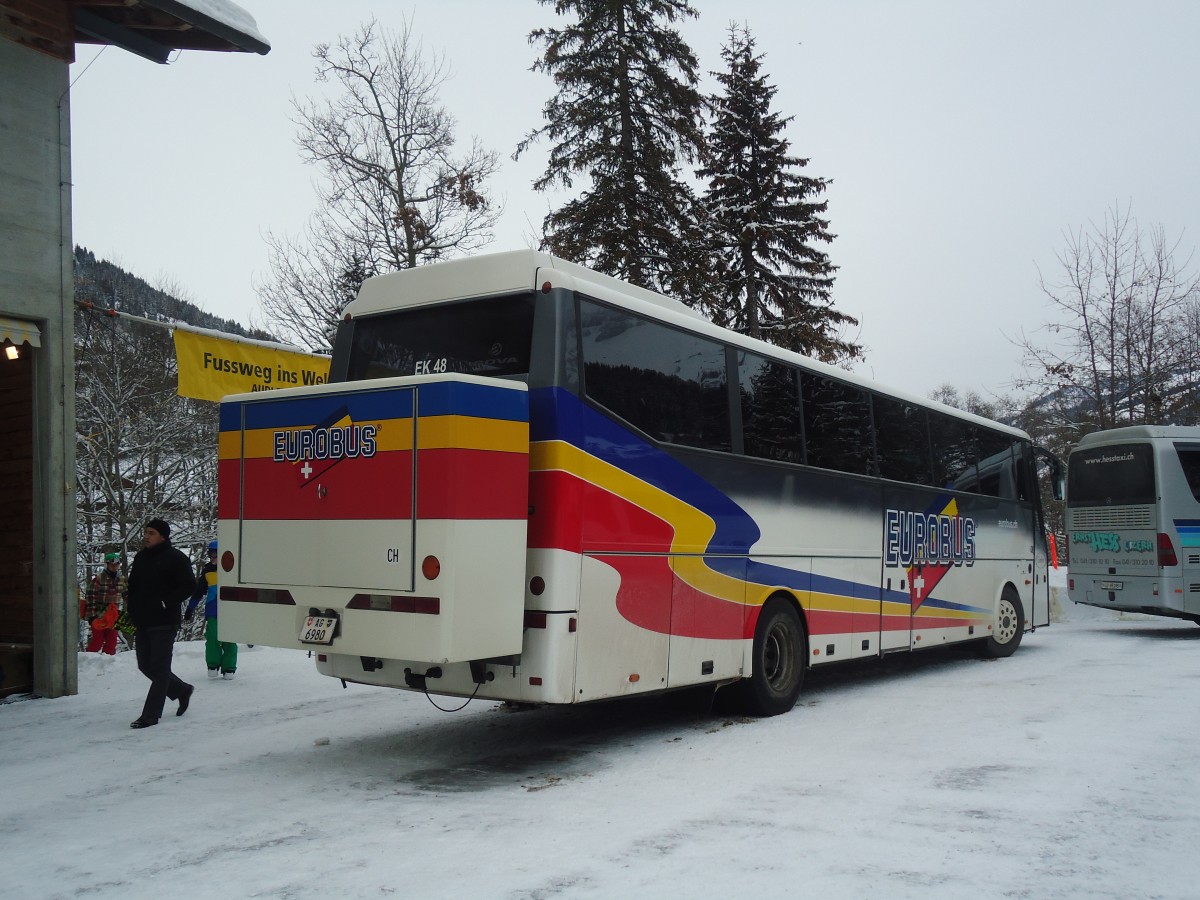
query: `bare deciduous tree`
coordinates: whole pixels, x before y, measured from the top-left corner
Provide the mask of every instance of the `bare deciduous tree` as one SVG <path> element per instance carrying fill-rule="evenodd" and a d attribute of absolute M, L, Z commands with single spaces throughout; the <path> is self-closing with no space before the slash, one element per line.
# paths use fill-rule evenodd
<path fill-rule="evenodd" d="M 1053 284 L 1042 278 L 1039 282 L 1057 317 L 1044 327 L 1054 338 L 1042 343 L 1023 333 L 1017 342 L 1024 352 L 1027 375 L 1016 386 L 1036 390 L 1065 425 L 1072 423 L 1087 430 L 1141 422 L 1162 422 L 1180 388 L 1186 357 L 1188 322 L 1195 321 L 1195 305 L 1200 299 L 1200 276 L 1189 272 L 1191 258 L 1176 262 L 1179 241 L 1167 241 L 1163 227 L 1141 228 L 1128 209 L 1114 203 L 1101 225 L 1066 235 L 1066 247 L 1056 255 L 1063 277 Z"/>
<path fill-rule="evenodd" d="M 164 516 L 173 523 L 172 541 L 189 553 L 215 533 L 217 406 L 177 396 L 175 359 L 168 331 L 151 326 L 81 313 L 77 318 L 77 380 L 76 403 L 79 572 L 93 571 L 103 550 L 116 549 L 129 553 L 140 547 L 142 525 L 151 516 Z"/>
<path fill-rule="evenodd" d="M 970 389 L 962 392 L 949 382 L 944 382 L 928 394 L 930 399 L 948 406 L 990 419 L 1007 422 L 1011 422 L 1016 412 L 1020 408 L 1017 399 L 1003 395 L 994 395 L 990 400 L 978 392 Z"/>
<path fill-rule="evenodd" d="M 340 89 L 334 98 L 293 102 L 301 157 L 321 170 L 317 210 L 299 237 L 267 234 L 274 279 L 257 286 L 268 329 L 314 350 L 328 349 L 339 314 L 367 276 L 412 267 L 476 249 L 489 242 L 500 209 L 489 196 L 485 184 L 498 168 L 498 157 L 474 139 L 465 154 L 456 155 L 455 120 L 438 100 L 438 89 L 447 76 L 440 57 L 426 55 L 406 21 L 399 33 L 386 32 L 373 20 L 332 46 L 323 44 L 314 48 L 318 81 L 336 83 Z"/>

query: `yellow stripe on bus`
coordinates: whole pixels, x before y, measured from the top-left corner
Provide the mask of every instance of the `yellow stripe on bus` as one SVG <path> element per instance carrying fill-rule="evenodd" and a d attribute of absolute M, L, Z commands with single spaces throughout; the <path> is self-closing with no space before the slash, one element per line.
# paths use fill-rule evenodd
<path fill-rule="evenodd" d="M 359 425 L 372 424 L 376 426 L 375 442 L 377 451 L 411 450 L 413 445 L 412 436 L 412 417 L 368 422 L 352 423 Z M 305 431 L 309 426 L 292 428 L 269 428 L 248 430 L 244 432 L 245 445 L 244 459 L 271 458 L 274 454 L 274 436 L 277 431 Z M 242 449 L 239 439 L 243 434 L 236 431 L 221 432 L 218 445 L 219 459 L 237 459 Z M 334 427 L 352 424 L 346 417 L 335 423 Z"/>
<path fill-rule="evenodd" d="M 670 554 L 698 554 L 706 550 L 715 532 L 715 524 L 711 517 L 676 497 L 621 469 L 603 461 L 565 441 L 548 441 L 531 444 L 531 471 L 559 470 L 574 475 L 635 505 L 671 525 L 674 530 Z M 725 600 L 742 604 L 746 602 L 746 582 L 712 570 L 706 565 L 702 557 L 691 555 L 671 555 L 670 565 L 680 579 L 698 591 Z"/>
<path fill-rule="evenodd" d="M 418 449 L 440 449 L 445 448 L 485 450 L 526 453 L 529 447 L 529 428 L 526 422 L 455 415 L 421 416 L 418 422 Z"/>
<path fill-rule="evenodd" d="M 420 449 L 472 449 L 525 453 L 528 447 L 528 424 L 523 422 L 455 415 L 420 417 L 418 424 L 418 445 Z M 413 419 L 409 417 L 384 420 L 372 423 L 358 422 L 353 424 L 375 424 L 377 428 L 375 440 L 377 451 L 411 450 L 413 446 L 412 435 Z M 303 428 L 266 428 L 245 431 L 245 458 L 266 458 L 274 456 L 274 433 L 285 430 L 303 430 Z M 219 434 L 218 459 L 238 459 L 242 454 L 242 432 L 226 431 Z M 348 417 L 334 424 L 338 426 L 351 424 Z"/>

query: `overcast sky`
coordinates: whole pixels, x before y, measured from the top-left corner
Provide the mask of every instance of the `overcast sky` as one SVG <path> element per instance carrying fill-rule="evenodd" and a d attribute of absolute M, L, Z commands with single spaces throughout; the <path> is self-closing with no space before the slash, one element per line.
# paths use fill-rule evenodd
<path fill-rule="evenodd" d="M 828 194 L 837 308 L 862 320 L 856 338 L 869 348 L 861 372 L 882 382 L 924 395 L 945 381 L 964 389 L 1003 392 L 1020 372 L 1020 355 L 1010 338 L 1043 325 L 1050 313 L 1038 286 L 1038 269 L 1053 280 L 1064 233 L 1101 222 L 1114 203 L 1129 204 L 1143 226 L 1160 225 L 1181 242 L 1180 261 L 1200 243 L 1200 182 L 1194 170 L 1199 137 L 1194 95 L 1200 80 L 1200 5 L 1184 0 L 968 3 L 877 0 L 692 0 L 701 15 L 683 31 L 705 72 L 720 68 L 719 51 L 731 19 L 749 26 L 764 56 L 779 113 L 796 116 L 788 131 L 794 152 L 811 160 L 808 173 L 834 180 Z M 152 282 L 171 282 L 205 310 L 250 325 L 258 303 L 253 284 L 270 276 L 264 233 L 298 231 L 314 208 L 313 171 L 299 162 L 290 99 L 316 93 L 312 47 L 354 30 L 373 15 L 393 29 L 407 16 L 428 50 L 443 53 L 451 75 L 440 93 L 465 142 L 475 134 L 505 162 L 491 188 L 507 207 L 490 250 L 530 247 L 548 201 L 529 186 L 545 166 L 546 146 L 537 144 L 517 163 L 509 158 L 518 140 L 538 124 L 551 79 L 528 71 L 536 55 L 526 40 L 530 29 L 557 19 L 533 0 L 442 0 L 414 3 L 349 0 L 238 0 L 273 47 L 269 56 L 184 52 L 162 67 L 118 50 L 80 46 L 72 75 L 74 241 Z"/>

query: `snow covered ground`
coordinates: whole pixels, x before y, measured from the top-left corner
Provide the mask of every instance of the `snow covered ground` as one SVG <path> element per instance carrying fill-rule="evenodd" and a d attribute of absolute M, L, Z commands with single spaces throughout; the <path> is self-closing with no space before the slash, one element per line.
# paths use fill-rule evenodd
<path fill-rule="evenodd" d="M 1056 624 L 1030 635 L 1012 659 L 986 662 L 966 650 L 931 651 L 813 673 L 792 713 L 765 721 L 698 712 L 672 698 L 512 712 L 485 701 L 442 714 L 423 695 L 341 684 L 317 675 L 303 652 L 243 647 L 236 681 L 207 681 L 200 641 L 176 645 L 176 671 L 198 685 L 188 714 L 138 732 L 127 725 L 140 711 L 146 685 L 130 652 L 109 658 L 81 654 L 78 696 L 0 704 L 0 895 L 23 898 L 318 897 L 509 898 L 594 897 L 1051 898 L 1191 898 L 1200 895 L 1200 626 L 1068 606 Z"/>

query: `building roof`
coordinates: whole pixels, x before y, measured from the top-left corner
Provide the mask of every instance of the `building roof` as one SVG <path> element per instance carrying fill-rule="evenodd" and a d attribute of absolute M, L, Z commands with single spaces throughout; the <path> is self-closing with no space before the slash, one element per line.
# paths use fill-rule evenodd
<path fill-rule="evenodd" d="M 0 0 L 0 36 L 72 63 L 75 43 L 110 44 L 156 62 L 165 63 L 173 51 L 183 49 L 267 54 L 271 46 L 258 31 L 256 22 L 248 12 L 229 0 Z"/>

